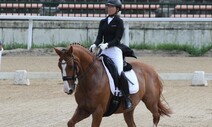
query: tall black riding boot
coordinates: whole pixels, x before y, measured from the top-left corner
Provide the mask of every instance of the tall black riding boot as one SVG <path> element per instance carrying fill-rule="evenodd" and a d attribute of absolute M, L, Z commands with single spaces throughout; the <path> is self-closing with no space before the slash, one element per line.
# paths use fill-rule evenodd
<path fill-rule="evenodd" d="M 124 98 L 125 100 L 125 108 L 128 109 L 132 108 L 132 103 L 130 97 L 129 88 L 127 78 L 124 73 L 123 71 L 120 76 L 119 83 L 121 84 L 119 84 Z"/>

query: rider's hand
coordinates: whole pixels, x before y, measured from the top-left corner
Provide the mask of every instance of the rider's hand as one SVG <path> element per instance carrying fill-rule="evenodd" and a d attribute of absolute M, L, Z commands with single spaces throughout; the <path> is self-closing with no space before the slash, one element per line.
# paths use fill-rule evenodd
<path fill-rule="evenodd" d="M 96 47 L 96 44 L 92 44 L 89 49 L 91 52 L 94 52 Z"/>
<path fill-rule="evenodd" d="M 103 50 L 107 48 L 108 47 L 108 43 L 102 43 L 104 44 L 100 44 L 99 47 Z"/>

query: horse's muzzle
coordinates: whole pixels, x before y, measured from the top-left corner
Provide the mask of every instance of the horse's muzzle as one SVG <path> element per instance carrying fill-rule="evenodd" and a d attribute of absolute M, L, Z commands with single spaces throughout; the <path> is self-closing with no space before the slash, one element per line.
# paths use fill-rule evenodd
<path fill-rule="evenodd" d="M 69 90 L 69 92 L 65 92 L 69 95 L 70 95 L 75 91 L 73 90 Z"/>
<path fill-rule="evenodd" d="M 64 81 L 64 92 L 69 95 L 70 95 L 74 92 L 76 84 L 75 83 L 71 84 L 70 84 L 66 81 Z"/>

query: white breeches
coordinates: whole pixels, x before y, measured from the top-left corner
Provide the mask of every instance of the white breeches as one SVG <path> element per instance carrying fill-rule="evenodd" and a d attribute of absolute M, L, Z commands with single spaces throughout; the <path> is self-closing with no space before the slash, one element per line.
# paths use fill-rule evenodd
<path fill-rule="evenodd" d="M 121 75 L 121 73 L 123 70 L 123 58 L 121 49 L 117 47 L 109 47 L 111 48 L 107 48 L 103 50 L 101 54 L 104 54 L 111 58 L 112 60 L 115 64 L 118 71 L 118 74 Z"/>

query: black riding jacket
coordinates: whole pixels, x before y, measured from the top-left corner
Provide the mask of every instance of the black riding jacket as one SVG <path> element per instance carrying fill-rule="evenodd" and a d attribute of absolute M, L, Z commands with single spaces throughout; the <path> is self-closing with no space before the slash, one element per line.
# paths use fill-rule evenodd
<path fill-rule="evenodd" d="M 95 43 L 97 46 L 101 43 L 103 42 L 104 43 L 108 43 L 108 47 L 117 46 L 121 45 L 120 44 L 120 41 L 122 37 L 124 32 L 124 28 L 123 21 L 119 16 L 115 15 L 111 22 L 108 25 L 108 17 L 105 18 L 100 21 L 98 33 Z"/>

